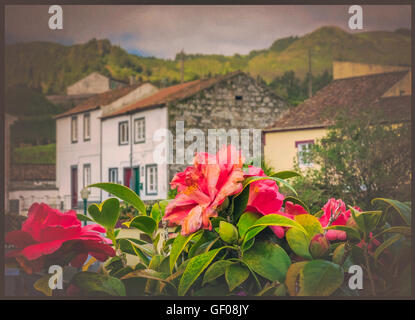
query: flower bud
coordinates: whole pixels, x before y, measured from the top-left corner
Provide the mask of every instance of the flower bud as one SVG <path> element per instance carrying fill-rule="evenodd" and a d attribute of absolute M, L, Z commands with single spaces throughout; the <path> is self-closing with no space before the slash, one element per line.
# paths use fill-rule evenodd
<path fill-rule="evenodd" d="M 329 243 L 325 235 L 321 234 L 316 234 L 312 239 L 310 243 L 309 250 L 312 257 L 316 259 L 320 258 L 324 256 L 328 253 L 329 249 Z"/>

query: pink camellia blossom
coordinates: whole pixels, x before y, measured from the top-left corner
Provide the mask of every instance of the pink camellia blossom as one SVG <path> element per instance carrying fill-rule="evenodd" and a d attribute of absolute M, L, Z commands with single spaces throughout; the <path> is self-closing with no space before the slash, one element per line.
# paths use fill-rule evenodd
<path fill-rule="evenodd" d="M 279 189 L 276 181 L 268 179 L 263 179 L 251 183 L 250 185 L 249 196 L 246 211 L 255 212 L 265 215 L 272 214 L 280 214 L 292 218 L 287 214 L 280 211 L 284 198 L 283 194 L 279 193 Z M 245 178 L 256 176 L 265 177 L 266 175 L 261 168 L 250 166 L 249 165 L 247 174 L 245 174 Z M 270 227 L 277 237 L 282 238 L 284 235 L 284 228 L 280 226 L 270 226 Z"/>
<path fill-rule="evenodd" d="M 47 259 L 57 259 L 66 263 L 70 261 L 72 266 L 77 267 L 82 266 L 89 254 L 101 261 L 105 261 L 110 257 L 115 256 L 115 251 L 109 244 L 112 242 L 99 234 L 107 231 L 97 224 L 82 227 L 74 210 L 62 213 L 54 209 L 43 203 L 34 203 L 29 210 L 27 219 L 23 224 L 21 230 L 13 231 L 6 234 L 6 242 L 14 245 L 16 249 L 6 254 L 6 258 L 11 259 L 15 259 L 28 274 L 39 271 L 43 268 Z"/>
<path fill-rule="evenodd" d="M 346 205 L 341 199 L 337 200 L 332 198 L 322 207 L 323 213 L 319 220 L 322 226 L 322 227 L 326 227 L 329 223 L 332 218 L 331 226 L 337 226 L 335 225 L 345 226 L 348 220 L 351 216 L 350 210 L 346 210 Z M 346 240 L 346 232 L 339 230 L 327 230 L 326 237 L 329 241 L 340 240 Z"/>
<path fill-rule="evenodd" d="M 308 213 L 301 205 L 292 203 L 291 201 L 286 201 L 285 205 L 285 209 L 284 212 L 286 216 L 290 216 L 293 220 L 294 216 L 304 214 L 308 214 Z"/>
<path fill-rule="evenodd" d="M 242 189 L 242 183 L 244 176 L 242 169 L 244 159 L 239 150 L 238 152 L 232 145 L 222 147 L 216 155 L 205 153 L 197 153 L 194 159 L 194 164 L 186 169 L 186 170 L 175 175 L 170 184 L 173 189 L 177 188 L 178 194 L 174 200 L 170 202 L 166 209 L 163 219 L 169 222 L 169 225 L 182 225 L 181 235 L 188 235 L 202 228 L 210 230 L 213 229 L 209 218 L 217 216 L 217 209 L 225 200 L 229 196 L 239 193 Z"/>

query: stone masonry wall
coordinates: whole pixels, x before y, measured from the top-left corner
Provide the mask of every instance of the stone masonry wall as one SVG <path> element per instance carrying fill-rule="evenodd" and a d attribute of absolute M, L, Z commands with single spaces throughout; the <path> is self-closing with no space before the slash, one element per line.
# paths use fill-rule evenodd
<path fill-rule="evenodd" d="M 259 83 L 244 73 L 240 73 L 230 78 L 222 81 L 207 89 L 200 91 L 195 95 L 184 100 L 168 106 L 169 122 L 169 129 L 174 135 L 174 151 L 176 144 L 176 139 L 175 135 L 176 121 L 184 121 L 184 132 L 191 128 L 196 128 L 201 129 L 207 138 L 207 129 L 262 129 L 272 124 L 288 106 L 286 102 L 274 94 L 265 86 Z M 173 178 L 174 174 L 184 169 L 188 164 L 171 164 L 169 167 L 169 182 Z M 185 142 L 185 149 L 191 142 Z M 206 149 L 208 145 L 205 141 Z"/>

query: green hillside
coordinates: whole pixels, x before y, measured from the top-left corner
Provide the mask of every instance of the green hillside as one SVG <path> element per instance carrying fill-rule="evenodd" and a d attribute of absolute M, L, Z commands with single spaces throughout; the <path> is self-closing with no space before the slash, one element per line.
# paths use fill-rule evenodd
<path fill-rule="evenodd" d="M 299 78 L 304 79 L 308 68 L 308 52 L 311 48 L 313 75 L 319 75 L 327 71 L 331 73 L 332 60 L 344 60 L 357 62 L 392 65 L 410 65 L 411 55 L 410 30 L 401 29 L 393 32 L 378 31 L 351 34 L 337 27 L 323 27 L 301 37 L 290 37 L 276 40 L 268 49 L 254 50 L 247 55 L 236 54 L 232 56 L 195 54 L 187 55 L 184 68 L 184 77 L 185 81 L 216 74 L 222 74 L 236 70 L 243 70 L 254 76 L 261 76 L 268 84 L 288 71 L 294 71 Z M 7 45 L 6 50 L 6 77 L 8 86 L 23 85 L 39 90 L 45 94 L 57 94 L 65 92 L 65 88 L 93 71 L 127 81 L 129 76 L 133 75 L 139 80 L 152 82 L 158 85 L 166 85 L 177 83 L 180 78 L 180 62 L 178 58 L 169 60 L 152 57 L 142 57 L 128 53 L 120 47 L 112 45 L 108 40 L 92 40 L 87 43 L 68 46 L 45 42 L 37 42 Z"/>

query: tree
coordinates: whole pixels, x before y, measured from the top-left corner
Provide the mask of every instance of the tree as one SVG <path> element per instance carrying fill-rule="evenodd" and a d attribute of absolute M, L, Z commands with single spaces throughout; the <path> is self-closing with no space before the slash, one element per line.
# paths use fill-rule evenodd
<path fill-rule="evenodd" d="M 313 169 L 306 170 L 305 177 L 297 181 L 294 186 L 303 194 L 302 188 L 306 197 L 310 197 L 315 209 L 320 207 L 326 201 L 329 196 L 343 199 L 347 203 L 360 206 L 364 209 L 370 207 L 370 201 L 377 197 L 391 198 L 403 201 L 410 201 L 411 195 L 411 144 L 410 121 L 398 122 L 385 121 L 386 115 L 379 112 L 375 114 L 360 111 L 358 116 L 344 114 L 340 115 L 334 125 L 330 127 L 326 136 L 316 143 L 306 157 L 316 165 Z"/>

